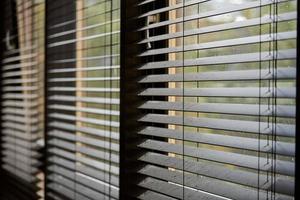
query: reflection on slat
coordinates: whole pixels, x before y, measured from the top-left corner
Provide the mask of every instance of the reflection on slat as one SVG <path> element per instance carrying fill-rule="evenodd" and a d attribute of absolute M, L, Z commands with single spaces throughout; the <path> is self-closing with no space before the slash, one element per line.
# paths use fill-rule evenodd
<path fill-rule="evenodd" d="M 5 20 L 3 18 L 6 35 L 1 40 L 1 45 L 3 48 L 3 58 L 0 63 L 1 67 L 1 128 L 2 138 L 1 136 L 2 147 L 1 149 L 2 163 L 1 167 L 10 180 L 6 180 L 2 177 L 6 188 L 2 188 L 1 198 L 6 199 L 42 199 L 43 195 L 42 188 L 43 184 L 42 159 L 41 151 L 44 136 L 43 123 L 44 118 L 43 113 L 43 100 L 44 51 L 44 23 L 40 23 L 44 21 L 44 1 L 35 1 L 31 0 L 17 1 L 13 1 L 3 0 Z"/>

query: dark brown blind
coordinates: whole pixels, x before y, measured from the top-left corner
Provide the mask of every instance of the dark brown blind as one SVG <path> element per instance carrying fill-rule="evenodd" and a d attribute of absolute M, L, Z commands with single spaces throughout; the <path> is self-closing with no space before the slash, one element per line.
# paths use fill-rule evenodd
<path fill-rule="evenodd" d="M 138 171 L 139 180 L 136 185 L 142 190 L 136 197 L 140 199 L 267 199 L 294 199 L 295 153 L 296 56 L 297 18 L 297 1 L 289 0 L 225 0 L 170 0 L 165 3 L 161 1 L 137 1 L 134 5 L 138 11 L 137 15 L 128 19 L 129 23 L 137 23 L 133 32 L 143 38 L 137 41 L 138 47 L 137 59 L 141 64 L 135 66 L 142 76 L 138 81 L 141 90 L 137 93 L 142 102 L 139 106 L 141 114 L 139 120 L 141 129 L 137 132 L 143 140 L 137 144 L 141 154 L 137 159 L 142 166 Z"/>

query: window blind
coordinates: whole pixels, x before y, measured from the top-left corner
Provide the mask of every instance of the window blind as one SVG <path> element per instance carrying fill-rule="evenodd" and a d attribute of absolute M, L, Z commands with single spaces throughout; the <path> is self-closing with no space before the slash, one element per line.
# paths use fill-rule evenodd
<path fill-rule="evenodd" d="M 128 20 L 128 26 L 133 34 L 137 34 L 141 39 L 130 43 L 134 46 L 137 41 L 137 48 L 131 53 L 136 55 L 137 62 L 133 63 L 141 76 L 137 81 L 140 89 L 138 95 L 142 103 L 138 107 L 141 114 L 138 120 L 140 128 L 137 132 L 141 139 L 137 146 L 140 152 L 137 159 L 141 166 L 137 171 L 138 180 L 136 185 L 139 191 L 134 197 L 140 199 L 250 199 L 294 199 L 295 186 L 295 153 L 296 57 L 297 15 L 297 1 L 291 0 L 169 0 L 167 1 L 136 1 L 130 3 L 139 11 Z"/>
<path fill-rule="evenodd" d="M 118 199 L 119 195 L 119 89 L 120 67 L 119 62 L 120 8 L 118 0 L 74 0 L 60 1 L 47 1 L 47 134 L 47 191 L 46 196 L 52 199 Z"/>
<path fill-rule="evenodd" d="M 1 166 L 4 176 L 0 178 L 6 180 L 1 192 L 3 199 L 37 199 L 42 198 L 43 194 L 40 190 L 42 189 L 43 174 L 41 170 L 41 151 L 43 144 L 43 79 L 44 59 L 43 30 L 44 6 L 43 1 L 35 1 L 29 0 L 19 1 L 7 0 L 3 2 L 4 16 L 4 34 L 0 41 L 3 48 L 1 64 L 1 86 L 2 90 L 1 99 Z"/>

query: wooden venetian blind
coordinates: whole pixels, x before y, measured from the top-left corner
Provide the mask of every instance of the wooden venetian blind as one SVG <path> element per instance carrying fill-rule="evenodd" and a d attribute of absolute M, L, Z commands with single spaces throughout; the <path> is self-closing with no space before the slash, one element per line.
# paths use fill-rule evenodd
<path fill-rule="evenodd" d="M 96 0 L 60 1 L 48 1 L 47 6 L 47 72 L 48 76 L 47 83 L 47 137 L 48 169 L 47 187 L 48 191 L 46 195 L 54 199 L 118 199 L 119 193 L 119 67 L 119 28 L 120 24 L 119 19 L 120 8 L 118 0 Z"/>

